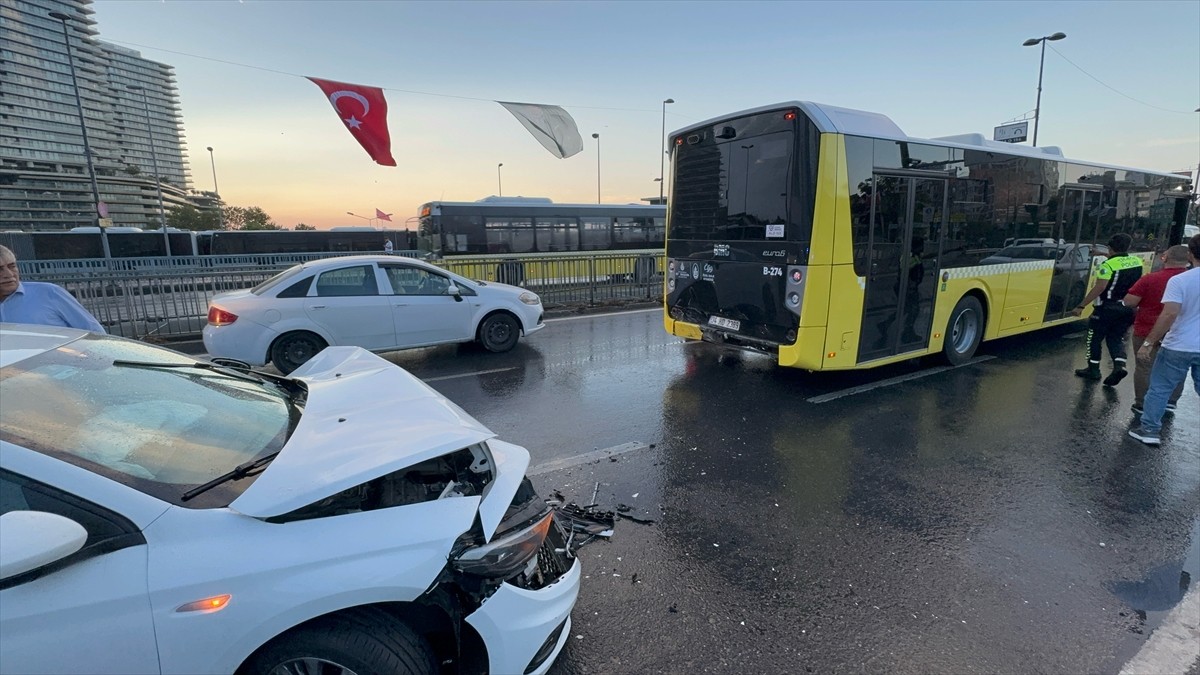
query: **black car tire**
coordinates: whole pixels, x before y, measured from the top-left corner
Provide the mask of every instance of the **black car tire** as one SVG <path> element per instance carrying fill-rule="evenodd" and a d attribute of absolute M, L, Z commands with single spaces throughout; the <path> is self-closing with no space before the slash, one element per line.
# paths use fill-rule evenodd
<path fill-rule="evenodd" d="M 488 316 L 481 324 L 478 331 L 478 339 L 485 349 L 491 352 L 497 353 L 509 351 L 516 345 L 520 335 L 520 325 L 516 318 L 508 313 L 501 312 Z"/>
<path fill-rule="evenodd" d="M 307 624 L 282 635 L 255 653 L 239 670 L 239 674 L 253 674 L 285 675 L 291 673 L 354 673 L 360 675 L 383 673 L 403 675 L 433 675 L 439 671 L 433 650 L 427 641 L 408 626 L 383 612 L 368 610 L 335 616 Z"/>
<path fill-rule="evenodd" d="M 971 360 L 982 339 L 984 328 L 984 315 L 982 306 L 978 299 L 970 295 L 966 295 L 959 300 L 950 315 L 944 337 L 944 353 L 949 363 L 955 366 L 962 365 Z"/>
<path fill-rule="evenodd" d="M 271 347 L 271 362 L 280 372 L 286 375 L 298 368 L 324 349 L 328 345 L 321 337 L 313 333 L 304 331 L 297 331 L 280 336 Z"/>

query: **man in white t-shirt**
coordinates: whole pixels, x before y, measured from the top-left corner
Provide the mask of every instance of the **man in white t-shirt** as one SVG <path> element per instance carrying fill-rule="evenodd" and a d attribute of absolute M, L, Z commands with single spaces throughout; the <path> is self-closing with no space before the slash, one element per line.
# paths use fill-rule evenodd
<path fill-rule="evenodd" d="M 1138 360 L 1148 360 L 1153 347 L 1161 338 L 1161 346 L 1155 359 L 1139 425 L 1129 431 L 1129 435 L 1147 445 L 1159 445 L 1161 425 L 1171 391 L 1184 382 L 1190 370 L 1196 391 L 1200 395 L 1200 235 L 1194 235 L 1187 243 L 1189 260 L 1193 268 L 1168 280 L 1162 299 L 1163 310 L 1137 354 Z"/>

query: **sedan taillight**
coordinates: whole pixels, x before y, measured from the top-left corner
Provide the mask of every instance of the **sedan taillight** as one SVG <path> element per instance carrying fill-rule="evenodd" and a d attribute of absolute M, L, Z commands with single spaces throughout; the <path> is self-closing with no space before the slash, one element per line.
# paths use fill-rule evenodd
<path fill-rule="evenodd" d="M 209 324 L 215 326 L 221 326 L 231 324 L 237 320 L 238 316 L 226 310 L 214 306 L 210 306 L 207 319 Z"/>

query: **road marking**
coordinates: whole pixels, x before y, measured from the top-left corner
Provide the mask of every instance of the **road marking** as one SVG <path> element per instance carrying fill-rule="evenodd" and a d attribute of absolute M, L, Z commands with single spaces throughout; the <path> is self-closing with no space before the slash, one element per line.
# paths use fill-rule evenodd
<path fill-rule="evenodd" d="M 520 367 L 509 367 L 505 368 L 502 368 L 478 371 L 453 375 L 442 376 L 424 379 L 423 382 L 431 382 L 466 377 L 509 371 L 518 369 Z"/>
<path fill-rule="evenodd" d="M 662 307 L 657 307 L 652 309 L 634 310 L 620 312 L 588 314 L 577 316 L 545 319 L 543 323 L 561 322 L 585 319 L 600 318 L 655 312 L 662 312 Z"/>
<path fill-rule="evenodd" d="M 1191 589 L 1154 632 L 1140 650 L 1120 671 L 1120 675 L 1165 674 L 1185 674 L 1200 658 L 1200 585 L 1193 585 Z"/>
<path fill-rule="evenodd" d="M 580 455 L 548 461 L 531 468 L 526 472 L 527 476 L 533 476 L 574 467 L 639 450 L 649 449 L 649 445 L 639 442 L 632 442 L 594 451 Z"/>
<path fill-rule="evenodd" d="M 942 366 L 906 375 L 894 377 L 876 382 L 818 396 L 806 399 L 810 403 L 819 404 L 884 387 L 918 379 L 958 368 L 974 365 L 997 357 L 994 356 L 981 356 L 973 359 L 959 366 Z"/>

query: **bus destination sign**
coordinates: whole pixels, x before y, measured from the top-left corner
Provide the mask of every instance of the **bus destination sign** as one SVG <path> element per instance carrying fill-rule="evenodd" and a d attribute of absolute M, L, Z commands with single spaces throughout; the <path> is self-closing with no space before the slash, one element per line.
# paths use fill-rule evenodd
<path fill-rule="evenodd" d="M 1029 126 L 1028 121 L 1016 122 L 1018 123 L 1007 124 L 995 127 L 994 132 L 994 140 L 1003 142 L 1014 143 L 1018 143 L 1027 140 Z"/>

